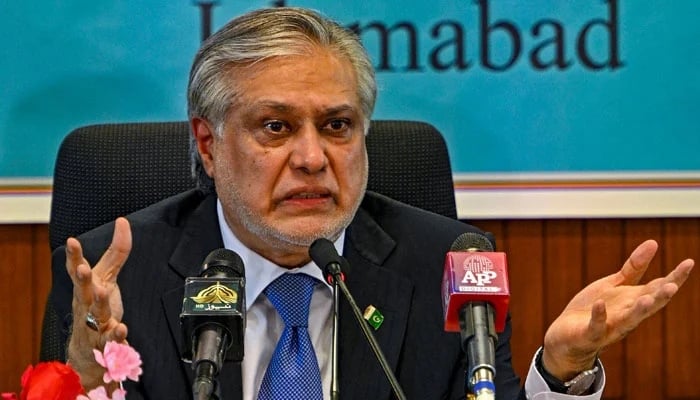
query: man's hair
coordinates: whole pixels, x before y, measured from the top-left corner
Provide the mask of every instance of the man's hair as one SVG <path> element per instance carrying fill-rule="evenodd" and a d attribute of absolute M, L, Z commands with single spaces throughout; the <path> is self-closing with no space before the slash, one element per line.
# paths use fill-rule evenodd
<path fill-rule="evenodd" d="M 222 135 L 227 115 L 237 95 L 237 87 L 230 71 L 236 67 L 245 67 L 273 57 L 297 55 L 307 55 L 316 48 L 323 47 L 348 60 L 353 66 L 358 84 L 357 91 L 367 128 L 374 108 L 376 96 L 376 83 L 372 64 L 363 46 L 355 33 L 316 12 L 307 9 L 287 7 L 280 7 L 256 10 L 233 19 L 204 42 L 195 57 L 190 73 L 187 95 L 189 119 L 200 117 L 212 124 L 216 135 Z M 192 170 L 199 188 L 207 190 L 213 188 L 213 182 L 205 173 L 193 138 L 191 138 L 190 149 L 192 160 Z"/>

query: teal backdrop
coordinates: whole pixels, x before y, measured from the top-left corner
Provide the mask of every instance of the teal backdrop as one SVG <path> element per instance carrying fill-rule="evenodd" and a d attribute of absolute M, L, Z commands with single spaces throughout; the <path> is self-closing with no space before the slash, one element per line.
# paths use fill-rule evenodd
<path fill-rule="evenodd" d="M 3 1 L 0 7 L 0 95 L 0 178 L 50 177 L 59 142 L 69 131 L 82 125 L 105 122 L 185 120 L 185 91 L 189 65 L 202 37 L 207 15 L 214 30 L 233 17 L 251 9 L 282 4 L 315 8 L 359 32 L 377 68 L 380 92 L 374 119 L 420 119 L 436 125 L 447 139 L 455 173 L 608 173 L 642 171 L 699 171 L 700 73 L 700 0 L 547 0 L 319 1 L 265 1 L 221 0 L 208 7 L 206 1 L 167 0 Z"/>

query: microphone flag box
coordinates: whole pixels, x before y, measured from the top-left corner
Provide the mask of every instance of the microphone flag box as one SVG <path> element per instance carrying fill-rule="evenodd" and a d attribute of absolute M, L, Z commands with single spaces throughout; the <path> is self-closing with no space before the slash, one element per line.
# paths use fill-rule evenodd
<path fill-rule="evenodd" d="M 500 252 L 489 252 L 453 251 L 446 254 L 442 291 L 445 322 L 444 330 L 450 332 L 460 332 L 459 313 L 462 307 L 469 302 L 482 301 L 491 303 L 495 310 L 494 320 L 496 331 L 500 333 L 504 330 L 510 295 L 507 271 L 506 253 Z"/>
<path fill-rule="evenodd" d="M 185 348 L 183 354 L 183 360 L 190 361 L 196 344 L 192 343 L 198 329 L 206 325 L 219 325 L 228 336 L 229 350 L 226 354 L 226 359 L 240 361 L 242 357 L 245 325 L 245 302 L 244 281 L 240 278 L 202 277 L 188 277 L 185 281 L 182 311 L 180 317 L 184 338 Z"/>

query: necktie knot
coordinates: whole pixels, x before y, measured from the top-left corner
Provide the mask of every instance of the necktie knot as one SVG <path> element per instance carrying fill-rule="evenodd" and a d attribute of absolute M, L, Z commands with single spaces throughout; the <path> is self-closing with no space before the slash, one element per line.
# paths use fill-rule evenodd
<path fill-rule="evenodd" d="M 314 278 L 302 273 L 293 274 L 285 273 L 268 285 L 264 292 L 270 301 L 274 306 L 287 327 L 308 327 L 309 307 L 314 288 L 318 281 Z"/>

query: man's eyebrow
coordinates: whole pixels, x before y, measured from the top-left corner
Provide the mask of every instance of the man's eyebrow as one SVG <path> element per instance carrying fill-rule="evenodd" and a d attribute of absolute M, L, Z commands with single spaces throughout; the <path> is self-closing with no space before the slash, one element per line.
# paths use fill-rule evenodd
<path fill-rule="evenodd" d="M 342 104 L 342 105 L 331 107 L 325 110 L 325 113 L 331 115 L 337 114 L 349 111 L 355 111 L 355 107 L 354 107 L 349 104 Z"/>
<path fill-rule="evenodd" d="M 275 101 L 261 101 L 253 104 L 253 108 L 258 110 L 267 109 L 274 109 L 275 111 L 286 112 L 293 110 L 293 107 L 287 104 Z"/>

